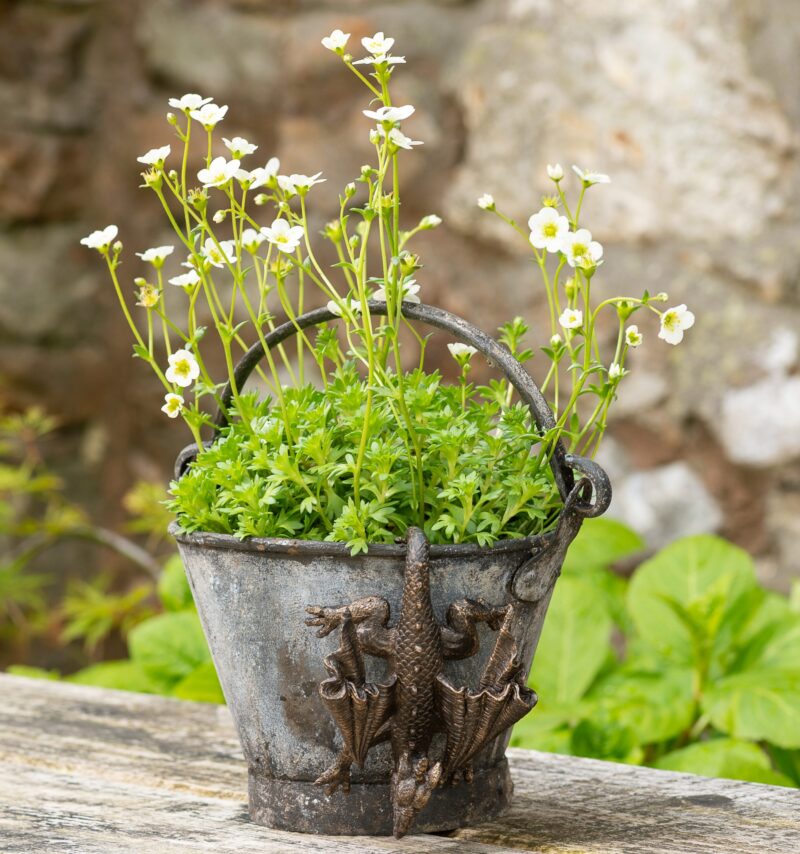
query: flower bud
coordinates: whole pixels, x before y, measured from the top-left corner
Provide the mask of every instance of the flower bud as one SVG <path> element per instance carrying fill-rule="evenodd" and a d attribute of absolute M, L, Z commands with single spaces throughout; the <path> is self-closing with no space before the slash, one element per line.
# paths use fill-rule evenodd
<path fill-rule="evenodd" d="M 547 171 L 548 177 L 552 180 L 557 183 L 564 178 L 564 172 L 562 166 L 558 163 L 553 165 L 547 164 Z"/>
<path fill-rule="evenodd" d="M 429 230 L 438 226 L 442 223 L 442 219 L 437 215 L 431 214 L 426 216 L 420 221 L 419 226 L 420 230 Z"/>
<path fill-rule="evenodd" d="M 173 182 L 177 181 L 178 175 L 177 171 L 173 169 L 169 171 L 168 175 L 169 179 Z"/>
<path fill-rule="evenodd" d="M 169 111 L 166 115 L 166 119 L 168 123 L 172 126 L 177 126 L 177 119 L 175 114 Z"/>
<path fill-rule="evenodd" d="M 123 248 L 123 243 L 118 240 L 113 243 L 112 247 L 112 251 L 113 251 L 115 255 L 119 255 Z"/>
<path fill-rule="evenodd" d="M 258 206 L 262 206 L 266 204 L 269 200 L 269 196 L 265 193 L 261 193 L 256 195 L 254 199 L 254 203 Z"/>
<path fill-rule="evenodd" d="M 197 210 L 203 212 L 206 210 L 208 201 L 208 193 L 203 189 L 193 189 L 189 191 L 188 198 L 189 204 Z"/>
<path fill-rule="evenodd" d="M 562 343 L 562 339 L 560 334 L 556 333 L 551 337 L 550 342 L 550 346 L 553 348 L 557 348 Z"/>
<path fill-rule="evenodd" d="M 571 300 L 576 295 L 577 291 L 577 285 L 576 281 L 574 277 L 569 277 L 564 283 L 564 287 L 567 298 Z"/>
<path fill-rule="evenodd" d="M 401 275 L 405 278 L 411 275 L 421 268 L 420 260 L 418 255 L 410 253 L 404 251 L 399 258 Z"/>
<path fill-rule="evenodd" d="M 323 232 L 325 237 L 335 243 L 341 242 L 343 234 L 340 220 L 332 220 L 326 224 Z"/>
<path fill-rule="evenodd" d="M 670 296 L 665 292 L 660 292 L 651 299 L 655 301 L 667 302 Z"/>
<path fill-rule="evenodd" d="M 356 192 L 356 187 L 354 182 L 349 182 L 345 187 L 345 197 L 348 199 L 352 198 Z"/>
<path fill-rule="evenodd" d="M 227 216 L 227 211 L 223 209 L 219 209 L 213 216 L 213 223 L 220 224 L 224 222 Z"/>

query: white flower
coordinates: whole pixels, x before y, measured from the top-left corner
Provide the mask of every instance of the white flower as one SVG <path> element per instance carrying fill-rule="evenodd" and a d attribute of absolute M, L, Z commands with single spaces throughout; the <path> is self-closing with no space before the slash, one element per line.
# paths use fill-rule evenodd
<path fill-rule="evenodd" d="M 588 171 L 583 170 L 574 164 L 572 168 L 576 174 L 587 187 L 595 184 L 606 183 L 610 183 L 610 177 L 606 174 Z"/>
<path fill-rule="evenodd" d="M 222 187 L 235 177 L 240 168 L 240 162 L 237 158 L 227 161 L 224 157 L 220 156 L 212 160 L 208 167 L 200 170 L 197 174 L 198 180 L 202 183 L 205 188 L 218 187 Z"/>
<path fill-rule="evenodd" d="M 437 227 L 442 224 L 442 218 L 435 214 L 431 214 L 422 218 L 419 224 L 420 229 L 427 230 Z"/>
<path fill-rule="evenodd" d="M 282 175 L 278 175 L 278 183 L 280 188 L 285 192 L 290 194 L 297 193 L 302 193 L 306 191 L 316 184 L 327 181 L 318 177 L 323 173 L 319 172 L 312 176 L 295 173 L 288 176 Z"/>
<path fill-rule="evenodd" d="M 249 189 L 256 189 L 267 185 L 276 175 L 279 168 L 279 162 L 278 158 L 272 157 L 267 163 L 265 167 L 257 167 L 250 171 L 243 170 L 239 170 L 236 175 L 237 180 L 243 183 L 246 183 Z"/>
<path fill-rule="evenodd" d="M 404 282 L 402 286 L 402 302 L 420 303 L 421 301 L 418 295 L 420 290 L 420 286 L 415 279 L 409 279 Z M 386 287 L 380 287 L 371 298 L 377 301 L 387 302 Z"/>
<path fill-rule="evenodd" d="M 484 210 L 490 210 L 494 208 L 495 204 L 495 200 L 491 194 L 486 193 L 478 198 L 477 203 L 480 208 Z"/>
<path fill-rule="evenodd" d="M 680 305 L 666 310 L 661 317 L 661 326 L 658 337 L 673 345 L 679 344 L 682 340 L 684 336 L 684 330 L 691 328 L 694 324 L 695 320 L 694 314 L 688 310 L 685 304 Z"/>
<path fill-rule="evenodd" d="M 165 373 L 167 381 L 182 387 L 189 387 L 193 381 L 197 379 L 200 373 L 199 366 L 193 354 L 189 351 L 184 349 L 180 349 L 171 354 L 168 359 L 169 365 Z"/>
<path fill-rule="evenodd" d="M 355 298 L 341 300 L 341 304 L 333 300 L 329 301 L 326 306 L 330 312 L 337 316 L 342 317 L 348 312 L 356 314 L 360 313 L 361 307 L 359 300 Z"/>
<path fill-rule="evenodd" d="M 566 216 L 560 215 L 553 207 L 543 207 L 538 213 L 531 216 L 528 221 L 530 232 L 530 242 L 536 249 L 545 249 L 549 252 L 554 253 L 560 251 L 563 237 L 569 232 L 569 222 Z"/>
<path fill-rule="evenodd" d="M 625 335 L 625 339 L 628 346 L 632 348 L 636 348 L 640 346 L 643 340 L 643 336 L 639 331 L 637 325 L 630 325 L 626 330 Z"/>
<path fill-rule="evenodd" d="M 232 139 L 222 138 L 225 145 L 231 152 L 234 158 L 240 159 L 244 156 L 254 153 L 258 149 L 258 145 L 252 144 L 242 137 L 237 136 Z"/>
<path fill-rule="evenodd" d="M 628 373 L 618 362 L 612 362 L 608 369 L 608 376 L 610 380 L 619 379 Z"/>
<path fill-rule="evenodd" d="M 566 308 L 559 317 L 559 322 L 562 327 L 566 329 L 576 329 L 582 326 L 583 320 L 583 314 L 582 310 Z"/>
<path fill-rule="evenodd" d="M 138 299 L 136 305 L 142 307 L 151 308 L 158 304 L 159 300 L 159 292 L 157 288 L 150 284 L 144 282 L 140 287 L 137 293 Z M 144 280 L 138 279 L 137 282 L 141 282 Z"/>
<path fill-rule="evenodd" d="M 104 254 L 111 243 L 116 237 L 118 233 L 118 227 L 115 225 L 110 225 L 103 229 L 95 231 L 80 240 L 80 244 L 84 245 L 91 249 L 95 249 Z"/>
<path fill-rule="evenodd" d="M 174 277 L 168 280 L 170 284 L 180 287 L 184 287 L 193 286 L 200 282 L 200 276 L 196 270 L 193 269 L 188 272 Z"/>
<path fill-rule="evenodd" d="M 210 98 L 204 98 L 197 94 L 189 93 L 183 96 L 179 99 L 173 98 L 169 99 L 169 106 L 187 112 L 193 110 L 198 110 L 213 100 Z"/>
<path fill-rule="evenodd" d="M 405 64 L 406 61 L 404 56 L 393 56 L 386 54 L 379 54 L 381 55 L 370 56 L 354 62 L 351 64 L 356 65 L 364 65 L 371 64 L 376 65 L 387 64 L 391 65 L 400 64 Z"/>
<path fill-rule="evenodd" d="M 476 348 L 470 345 L 461 342 L 447 343 L 448 349 L 453 358 L 460 362 L 463 361 L 467 361 L 478 352 Z"/>
<path fill-rule="evenodd" d="M 385 37 L 383 32 L 377 32 L 371 37 L 366 37 L 362 38 L 361 43 L 368 52 L 374 55 L 379 55 L 388 53 L 394 43 L 395 39 Z"/>
<path fill-rule="evenodd" d="M 564 171 L 562 167 L 558 162 L 554 165 L 548 164 L 546 168 L 547 170 L 548 177 L 555 182 L 559 182 L 564 176 Z"/>
<path fill-rule="evenodd" d="M 266 239 L 266 235 L 252 228 L 246 228 L 241 235 L 241 243 L 244 249 L 252 254 L 256 252 L 260 244 Z"/>
<path fill-rule="evenodd" d="M 292 253 L 296 251 L 299 246 L 304 234 L 304 230 L 302 226 L 291 226 L 287 220 L 279 218 L 274 221 L 271 227 L 265 227 L 261 228 L 261 232 L 267 240 L 281 251 L 287 253 Z"/>
<path fill-rule="evenodd" d="M 181 395 L 173 393 L 167 393 L 164 398 L 165 404 L 161 407 L 161 411 L 171 418 L 176 418 L 182 411 L 184 404 L 184 400 Z"/>
<path fill-rule="evenodd" d="M 399 122 L 409 117 L 415 112 L 415 108 L 411 105 L 406 105 L 402 106 L 383 106 L 375 110 L 366 110 L 362 111 L 365 116 L 378 122 Z"/>
<path fill-rule="evenodd" d="M 569 232 L 562 237 L 560 248 L 566 257 L 567 262 L 571 267 L 584 266 L 588 263 L 597 263 L 603 254 L 603 246 L 598 242 L 592 240 L 591 232 L 586 229 L 579 229 L 575 232 Z"/>
<path fill-rule="evenodd" d="M 146 165 L 153 166 L 161 165 L 171 151 L 171 145 L 166 145 L 162 147 L 151 149 L 143 155 L 137 158 L 137 161 Z"/>
<path fill-rule="evenodd" d="M 423 142 L 413 140 L 404 134 L 397 128 L 392 128 L 387 135 L 390 142 L 399 148 L 410 150 L 415 146 L 424 144 Z M 383 127 L 379 125 L 379 131 L 383 131 Z"/>
<path fill-rule="evenodd" d="M 236 248 L 233 240 L 219 241 L 219 248 L 212 238 L 208 238 L 205 242 L 200 254 L 213 266 L 219 268 L 224 267 L 226 263 L 231 264 L 235 263 L 236 259 Z"/>
<path fill-rule="evenodd" d="M 322 45 L 329 50 L 336 52 L 342 51 L 345 47 L 350 37 L 350 33 L 345 34 L 341 29 L 334 29 L 329 36 L 324 37 L 321 41 Z"/>
<path fill-rule="evenodd" d="M 191 109 L 190 116 L 204 126 L 206 130 L 212 129 L 223 119 L 226 114 L 228 109 L 228 105 L 219 106 L 212 103 L 206 103 L 198 109 Z"/>
<path fill-rule="evenodd" d="M 166 259 L 174 250 L 174 246 L 170 245 L 165 245 L 148 249 L 141 253 L 134 253 L 144 261 L 150 263 L 157 269 L 161 267 Z"/>

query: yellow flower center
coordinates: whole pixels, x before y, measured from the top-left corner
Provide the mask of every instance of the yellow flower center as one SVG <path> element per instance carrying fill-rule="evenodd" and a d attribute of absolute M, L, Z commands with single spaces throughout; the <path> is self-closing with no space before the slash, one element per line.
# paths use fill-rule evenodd
<path fill-rule="evenodd" d="M 548 238 L 552 238 L 557 236 L 558 232 L 557 225 L 553 222 L 549 222 L 544 225 L 543 232 L 544 236 Z"/>
<path fill-rule="evenodd" d="M 588 245 L 580 243 L 574 243 L 572 249 L 573 257 L 580 258 L 588 255 Z"/>
<path fill-rule="evenodd" d="M 182 376 L 188 377 L 191 372 L 191 365 L 189 361 L 185 359 L 181 359 L 175 363 L 174 368 L 176 374 Z"/>

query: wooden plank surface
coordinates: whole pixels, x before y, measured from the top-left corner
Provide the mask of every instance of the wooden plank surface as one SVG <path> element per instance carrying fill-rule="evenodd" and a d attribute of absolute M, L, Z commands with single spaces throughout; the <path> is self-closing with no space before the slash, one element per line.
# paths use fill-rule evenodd
<path fill-rule="evenodd" d="M 447 836 L 412 836 L 398 842 L 387 838 L 313 837 L 272 831 L 249 823 L 246 810 L 246 771 L 228 713 L 224 708 L 127 693 L 0 675 L 0 852 L 4 854 L 149 852 L 251 852 L 293 854 L 302 852 L 383 854 L 389 852 L 500 854 L 515 852 L 622 854 L 693 852 L 700 854 L 800 854 L 800 791 L 706 778 L 527 751 L 510 751 L 516 790 L 513 808 L 501 819 Z"/>

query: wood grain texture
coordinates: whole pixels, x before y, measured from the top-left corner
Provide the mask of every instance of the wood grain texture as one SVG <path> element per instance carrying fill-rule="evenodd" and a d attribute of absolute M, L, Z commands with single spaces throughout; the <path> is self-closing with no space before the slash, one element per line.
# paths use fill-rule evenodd
<path fill-rule="evenodd" d="M 502 819 L 447 836 L 412 836 L 405 839 L 307 836 L 277 832 L 250 823 L 246 811 L 246 770 L 227 709 L 143 695 L 0 675 L 0 851 L 4 854 L 150 852 L 261 852 L 267 854 L 302 852 L 383 854 L 392 851 L 420 854 L 509 854 L 513 852 L 632 854 L 694 852 L 701 854 L 800 854 L 800 792 L 793 790 L 658 771 L 583 759 L 516 750 L 509 752 L 517 791 L 512 808 Z"/>

